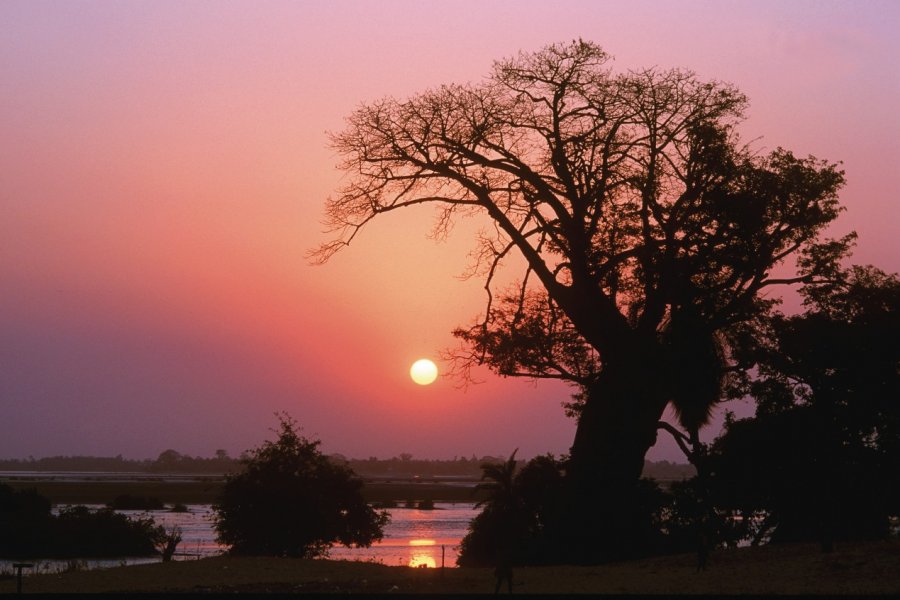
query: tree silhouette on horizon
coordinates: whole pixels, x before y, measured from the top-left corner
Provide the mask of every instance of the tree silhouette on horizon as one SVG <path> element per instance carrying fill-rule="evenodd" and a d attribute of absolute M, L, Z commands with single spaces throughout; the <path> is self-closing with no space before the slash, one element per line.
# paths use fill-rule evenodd
<path fill-rule="evenodd" d="M 752 335 L 752 321 L 778 303 L 762 293 L 776 286 L 827 281 L 854 237 L 826 240 L 822 233 L 841 211 L 836 194 L 845 179 L 837 165 L 781 149 L 759 155 L 742 143 L 735 128 L 743 119 L 748 99 L 730 84 L 701 80 L 689 70 L 652 68 L 613 73 L 607 53 L 594 43 L 579 40 L 498 61 L 484 83 L 446 85 L 403 100 L 386 98 L 364 104 L 348 118 L 346 128 L 330 138 L 349 180 L 324 207 L 334 238 L 311 253 L 321 263 L 351 242 L 363 227 L 384 213 L 425 203 L 439 208 L 433 234 L 446 235 L 457 216 L 475 214 L 486 216 L 489 223 L 477 238 L 472 275 L 484 277 L 487 300 L 484 312 L 473 324 L 455 330 L 462 347 L 451 353 L 457 373 L 465 378 L 473 366 L 486 365 L 502 376 L 561 379 L 575 384 L 577 428 L 566 473 L 570 540 L 579 561 L 614 558 L 614 538 L 629 532 L 616 518 L 632 502 L 647 450 L 656 442 L 658 421 L 671 404 L 691 439 L 706 422 L 728 375 L 743 369 L 731 352 L 734 336 Z M 512 288 L 496 289 L 495 276 L 514 251 L 524 259 L 524 271 Z"/>

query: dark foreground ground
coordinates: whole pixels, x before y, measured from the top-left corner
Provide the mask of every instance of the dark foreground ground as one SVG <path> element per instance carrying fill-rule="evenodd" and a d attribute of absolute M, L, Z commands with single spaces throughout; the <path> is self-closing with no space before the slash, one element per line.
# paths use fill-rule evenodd
<path fill-rule="evenodd" d="M 822 554 L 817 546 L 804 544 L 720 551 L 712 554 L 707 571 L 697 573 L 694 555 L 680 555 L 593 567 L 561 567 L 519 568 L 514 571 L 514 593 L 547 594 L 560 593 L 651 594 L 900 594 L 900 542 L 894 540 L 885 542 L 840 544 L 832 554 Z M 284 559 L 218 557 L 209 559 L 27 577 L 24 583 L 24 593 L 269 593 L 443 593 L 447 594 L 492 593 L 494 582 L 491 569 L 419 569 L 355 562 Z M 15 592 L 15 582 L 10 578 L 0 579 L 0 594 Z"/>

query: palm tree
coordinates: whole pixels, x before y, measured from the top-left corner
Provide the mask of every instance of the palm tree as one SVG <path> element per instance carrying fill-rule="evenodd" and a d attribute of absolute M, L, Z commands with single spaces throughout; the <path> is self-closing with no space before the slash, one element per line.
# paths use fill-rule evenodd
<path fill-rule="evenodd" d="M 482 470 L 482 481 L 489 480 L 475 486 L 476 491 L 485 490 L 489 491 L 488 497 L 481 500 L 476 504 L 476 508 L 484 506 L 486 510 L 504 512 L 520 507 L 522 502 L 515 488 L 516 461 L 515 456 L 519 449 L 515 449 L 505 463 L 484 463 L 480 466 Z"/>

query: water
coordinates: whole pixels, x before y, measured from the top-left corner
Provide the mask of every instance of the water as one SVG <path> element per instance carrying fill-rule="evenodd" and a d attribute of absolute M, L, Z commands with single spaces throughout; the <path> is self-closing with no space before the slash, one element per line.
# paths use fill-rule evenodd
<path fill-rule="evenodd" d="M 385 538 L 369 548 L 346 548 L 338 545 L 330 551 L 328 559 L 351 560 L 375 562 L 387 565 L 406 565 L 416 567 L 455 567 L 461 539 L 466 533 L 469 522 L 478 512 L 473 503 L 436 503 L 435 510 L 425 510 L 398 508 L 387 509 L 392 521 L 384 529 Z M 123 510 L 117 511 L 130 517 L 149 516 L 169 530 L 176 526 L 182 531 L 182 541 L 178 546 L 174 560 L 190 560 L 222 554 L 226 548 L 216 542 L 211 504 L 188 505 L 188 512 Z M 125 557 L 112 559 L 46 560 L 29 560 L 36 568 L 23 571 L 27 574 L 39 572 L 58 572 L 73 568 L 88 569 L 160 562 L 160 557 Z M 0 560 L 0 572 L 12 573 L 12 560 Z M 102 508 L 102 505 L 88 505 L 92 509 Z"/>
<path fill-rule="evenodd" d="M 335 547 L 331 550 L 329 559 L 362 560 L 391 565 L 423 566 L 432 568 L 442 566 L 455 567 L 461 540 L 467 532 L 468 525 L 478 512 L 473 503 L 437 503 L 434 510 L 425 510 L 397 508 L 387 510 L 391 515 L 391 522 L 385 527 L 385 539 L 369 548 L 355 548 Z"/>

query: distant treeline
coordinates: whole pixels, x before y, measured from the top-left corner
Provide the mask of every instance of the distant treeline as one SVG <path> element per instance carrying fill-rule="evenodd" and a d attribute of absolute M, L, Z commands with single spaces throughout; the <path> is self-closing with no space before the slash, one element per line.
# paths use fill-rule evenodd
<path fill-rule="evenodd" d="M 390 459 L 380 459 L 373 457 L 366 459 L 348 459 L 341 455 L 331 455 L 331 459 L 346 462 L 357 474 L 365 476 L 409 476 L 436 477 L 448 476 L 480 479 L 482 475 L 481 465 L 487 463 L 505 463 L 508 457 L 489 456 L 477 457 L 457 457 L 445 460 L 417 459 L 406 453 Z M 687 479 L 696 475 L 696 470 L 692 465 L 672 463 L 665 461 L 654 462 L 646 460 L 642 476 L 660 480 L 673 480 Z M 525 464 L 528 460 L 518 460 L 520 466 Z"/>
<path fill-rule="evenodd" d="M 220 474 L 239 471 L 242 466 L 240 458 L 231 458 L 225 450 L 217 450 L 214 457 L 192 457 L 168 448 L 155 459 L 132 460 L 121 457 L 60 456 L 20 459 L 0 459 L 0 471 L 50 471 L 182 473 Z M 336 454 L 329 456 L 332 460 L 347 463 L 358 475 L 372 477 L 468 477 L 479 480 L 482 473 L 480 466 L 485 463 L 505 463 L 506 457 L 485 456 L 457 457 L 450 459 L 419 459 L 405 453 L 399 456 L 386 459 L 371 457 L 367 459 L 355 459 Z M 658 480 L 684 479 L 692 477 L 695 473 L 694 466 L 663 461 L 654 462 L 646 460 L 643 475 Z"/>
<path fill-rule="evenodd" d="M 36 459 L 32 457 L 25 459 L 0 459 L 0 471 L 42 471 L 95 472 L 135 472 L 158 473 L 190 473 L 221 474 L 239 470 L 241 466 L 239 459 L 230 457 L 225 450 L 217 450 L 214 458 L 194 457 L 169 449 L 163 452 L 155 459 L 134 460 L 124 458 L 120 455 L 115 457 L 74 456 L 55 456 Z"/>

